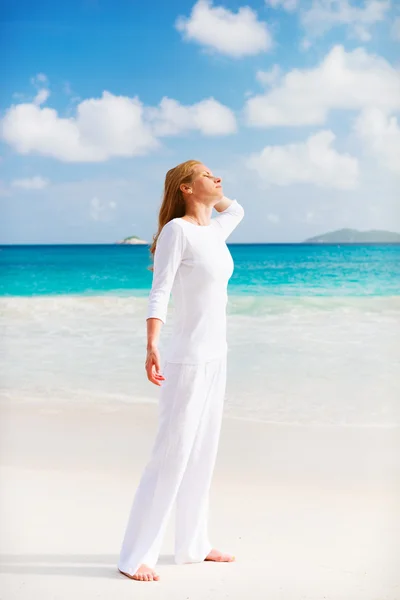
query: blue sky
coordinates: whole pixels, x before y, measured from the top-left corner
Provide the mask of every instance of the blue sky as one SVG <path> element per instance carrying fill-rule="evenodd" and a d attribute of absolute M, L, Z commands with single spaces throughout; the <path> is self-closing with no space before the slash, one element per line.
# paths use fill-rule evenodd
<path fill-rule="evenodd" d="M 399 75 L 400 7 L 388 0 L 291 0 L 164 2 L 85 0 L 59 4 L 41 0 L 3 3 L 1 29 L 3 60 L 1 65 L 1 124 L 0 243 L 110 243 L 134 233 L 149 241 L 155 233 L 165 171 L 187 158 L 197 158 L 223 177 L 225 194 L 245 206 L 246 218 L 230 238 L 231 242 L 297 242 L 319 233 L 345 227 L 400 230 L 399 186 L 400 174 L 400 79 Z"/>

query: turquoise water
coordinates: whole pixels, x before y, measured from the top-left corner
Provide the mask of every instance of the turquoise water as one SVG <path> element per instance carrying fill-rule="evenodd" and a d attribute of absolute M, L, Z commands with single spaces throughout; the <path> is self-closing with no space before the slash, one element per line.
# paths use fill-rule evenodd
<path fill-rule="evenodd" d="M 302 245 L 233 244 L 228 246 L 235 263 L 235 271 L 229 283 L 228 293 L 237 296 L 391 296 L 400 294 L 400 245 Z M 148 246 L 93 245 L 60 245 L 56 246 L 0 246 L 0 296 L 27 296 L 68 294 L 89 295 L 147 296 L 151 286 L 152 274 L 147 268 L 151 263 Z"/>

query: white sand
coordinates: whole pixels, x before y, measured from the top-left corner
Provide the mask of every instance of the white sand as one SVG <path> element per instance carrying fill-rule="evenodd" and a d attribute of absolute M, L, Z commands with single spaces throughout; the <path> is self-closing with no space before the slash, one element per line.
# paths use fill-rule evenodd
<path fill-rule="evenodd" d="M 74 600 L 142 598 L 173 600 L 239 599 L 298 600 L 400 600 L 400 430 L 396 429 L 272 425 L 225 418 L 210 499 L 210 530 L 212 542 L 217 548 L 236 555 L 236 563 L 222 564 L 208 562 L 179 566 L 173 563 L 173 513 L 166 533 L 157 570 L 160 575 L 160 582 L 135 582 L 118 573 L 116 563 L 134 493 L 151 448 L 157 425 L 156 405 L 77 407 L 49 403 L 1 404 L 1 473 L 1 559 L 0 600 Z"/>

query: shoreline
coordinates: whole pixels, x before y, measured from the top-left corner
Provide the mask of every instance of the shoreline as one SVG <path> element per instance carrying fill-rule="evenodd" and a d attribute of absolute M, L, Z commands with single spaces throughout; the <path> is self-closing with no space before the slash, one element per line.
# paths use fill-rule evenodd
<path fill-rule="evenodd" d="M 85 403 L 82 399 L 75 401 L 71 401 L 65 398 L 54 400 L 54 396 L 50 406 L 48 401 L 30 396 L 4 400 L 0 397 L 0 411 L 19 406 L 22 407 L 36 407 L 44 413 L 51 414 L 58 414 L 63 411 L 70 411 L 75 414 L 83 409 L 85 410 L 96 411 L 101 406 L 100 413 L 109 414 L 121 412 L 125 409 L 129 411 L 133 410 L 137 407 L 158 407 L 158 399 L 150 398 L 139 399 L 130 401 L 112 398 L 113 399 L 101 400 L 97 398 L 93 401 Z M 364 429 L 369 430 L 373 429 L 384 430 L 400 430 L 400 424 L 396 423 L 338 423 L 316 422 L 276 421 L 226 413 L 226 408 L 222 419 L 249 423 L 253 423 L 268 426 L 319 429 L 317 428 L 336 429 Z"/>

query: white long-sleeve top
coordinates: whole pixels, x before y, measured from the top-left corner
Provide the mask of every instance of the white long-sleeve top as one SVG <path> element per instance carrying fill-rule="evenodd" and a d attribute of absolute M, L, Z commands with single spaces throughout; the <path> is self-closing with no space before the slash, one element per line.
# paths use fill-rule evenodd
<path fill-rule="evenodd" d="M 210 224 L 206 226 L 197 225 L 182 218 L 175 218 L 165 224 L 158 237 L 154 257 L 152 286 L 148 301 L 147 318 L 157 318 L 166 324 L 169 299 L 172 292 L 174 315 L 172 333 L 167 347 L 165 359 L 171 362 L 196 364 L 224 356 L 227 351 L 226 326 L 227 284 L 234 271 L 233 259 L 225 241 L 244 217 L 244 208 L 234 199 L 230 206 L 212 219 Z"/>

